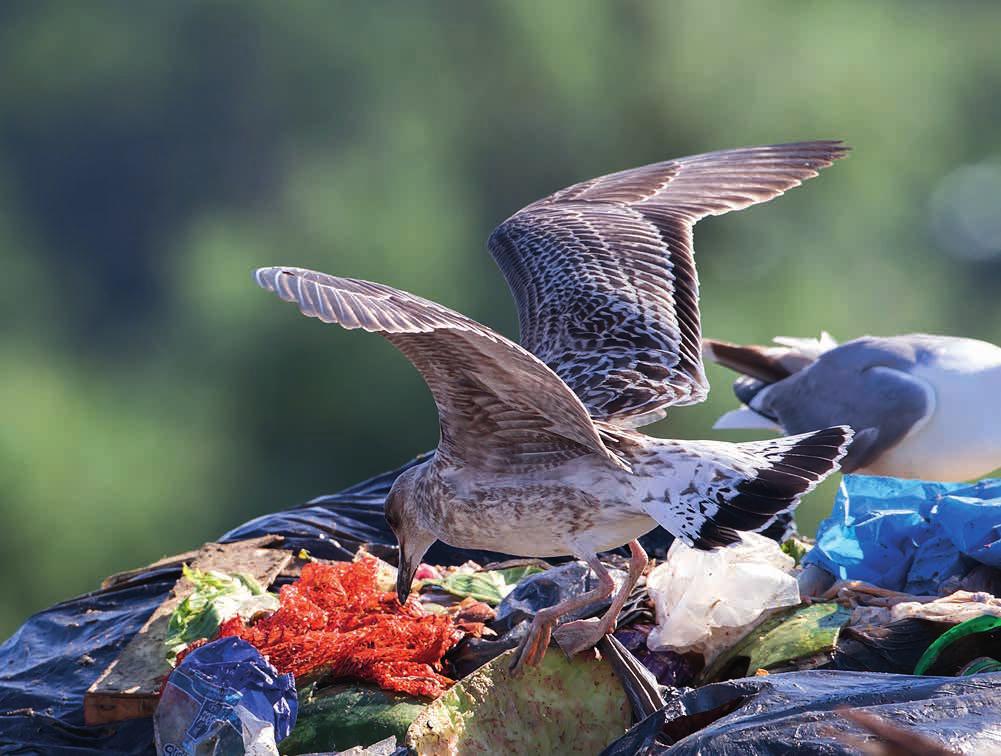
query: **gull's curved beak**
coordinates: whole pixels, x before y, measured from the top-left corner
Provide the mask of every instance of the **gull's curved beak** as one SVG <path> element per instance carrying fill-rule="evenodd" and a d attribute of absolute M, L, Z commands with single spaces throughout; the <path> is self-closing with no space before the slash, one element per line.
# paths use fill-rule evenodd
<path fill-rule="evenodd" d="M 396 590 L 398 600 L 401 605 L 405 604 L 410 592 L 414 576 L 419 565 L 420 557 L 416 560 L 409 559 L 405 548 L 401 546 L 400 551 Z"/>
<path fill-rule="evenodd" d="M 404 604 L 411 591 L 412 583 L 417 570 L 429 549 L 436 539 L 435 535 L 418 528 L 411 528 L 407 532 L 405 537 L 400 537 L 400 533 L 396 533 L 399 546 L 399 556 L 396 592 L 400 604 Z"/>

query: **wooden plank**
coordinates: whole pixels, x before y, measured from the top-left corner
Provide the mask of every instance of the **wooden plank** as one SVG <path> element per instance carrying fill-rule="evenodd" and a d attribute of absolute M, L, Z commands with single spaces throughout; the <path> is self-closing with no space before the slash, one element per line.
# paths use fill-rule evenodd
<path fill-rule="evenodd" d="M 183 599 L 193 591 L 193 586 L 182 577 L 144 625 L 86 693 L 84 700 L 84 719 L 89 726 L 152 715 L 155 709 L 163 676 L 170 672 L 170 668 L 165 659 L 165 638 L 170 616 Z M 266 536 L 260 538 L 227 544 L 207 543 L 198 551 L 183 555 L 194 557 L 186 561 L 194 568 L 231 573 L 242 572 L 252 575 L 263 587 L 268 587 L 293 558 L 291 552 L 265 547 L 280 544 L 281 536 Z M 178 558 L 171 557 L 157 562 L 157 566 L 178 563 Z"/>

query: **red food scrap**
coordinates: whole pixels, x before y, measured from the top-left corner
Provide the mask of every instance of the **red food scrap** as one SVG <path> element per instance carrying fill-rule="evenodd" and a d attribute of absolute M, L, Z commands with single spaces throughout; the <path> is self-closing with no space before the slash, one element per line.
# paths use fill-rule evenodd
<path fill-rule="evenodd" d="M 436 567 L 425 563 L 421 563 L 416 570 L 414 577 L 415 580 L 423 580 L 440 579 L 442 576 L 441 570 Z"/>
<path fill-rule="evenodd" d="M 282 673 L 291 672 L 297 679 L 313 677 L 353 678 L 371 681 L 386 689 L 421 696 L 438 697 L 454 682 L 440 673 L 442 656 L 465 635 L 449 616 L 425 614 L 414 598 L 401 607 L 394 593 L 382 591 L 376 583 L 377 560 L 365 558 L 349 563 L 322 564 L 313 562 L 304 565 L 300 579 L 280 590 L 280 609 L 248 626 L 237 616 L 220 626 L 219 636 L 238 636 L 252 644 Z"/>

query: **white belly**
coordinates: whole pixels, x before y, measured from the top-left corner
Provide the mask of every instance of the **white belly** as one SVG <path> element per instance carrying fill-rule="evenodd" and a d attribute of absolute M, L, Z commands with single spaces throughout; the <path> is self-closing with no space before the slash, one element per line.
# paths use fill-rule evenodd
<path fill-rule="evenodd" d="M 630 475 L 586 458 L 536 476 L 509 477 L 504 475 L 484 476 L 474 481 L 464 481 L 456 490 L 457 496 L 447 506 L 453 516 L 440 523 L 436 531 L 440 539 L 456 547 L 484 549 L 528 557 L 585 556 L 621 546 L 653 529 L 658 524 L 632 500 L 638 496 Z"/>

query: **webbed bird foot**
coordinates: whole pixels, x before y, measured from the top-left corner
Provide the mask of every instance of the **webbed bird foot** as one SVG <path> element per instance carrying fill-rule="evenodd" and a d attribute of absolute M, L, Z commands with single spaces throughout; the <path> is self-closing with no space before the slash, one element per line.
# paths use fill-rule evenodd
<path fill-rule="evenodd" d="M 554 622 L 544 618 L 540 620 L 538 614 L 531 624 L 527 634 L 518 647 L 509 669 L 512 675 L 517 676 L 522 672 L 525 666 L 536 666 L 542 661 L 550 641 Z"/>
<path fill-rule="evenodd" d="M 604 618 L 589 618 L 568 622 L 561 625 L 554 630 L 553 635 L 557 643 L 566 655 L 570 657 L 594 647 L 600 641 L 602 637 L 610 632 L 610 627 Z"/>
<path fill-rule="evenodd" d="M 553 631 L 557 643 L 564 652 L 569 657 L 594 647 L 604 636 L 614 631 L 620 613 L 632 589 L 648 564 L 648 557 L 636 539 L 629 543 L 630 553 L 629 573 L 623 584 L 612 600 L 612 604 L 602 617 L 577 620 L 562 624 Z M 595 594 L 605 597 L 612 593 L 614 582 L 600 562 L 596 558 L 588 561 L 603 584 Z"/>
<path fill-rule="evenodd" d="M 510 670 L 513 675 L 519 674 L 525 666 L 534 666 L 541 662 L 554 632 L 558 634 L 557 639 L 564 651 L 570 655 L 594 646 L 612 628 L 629 592 L 647 563 L 647 557 L 637 541 L 632 541 L 630 547 L 632 556 L 629 577 L 601 620 L 595 619 L 572 621 L 553 629 L 558 619 L 572 612 L 580 610 L 606 598 L 613 593 L 615 584 L 610 574 L 594 554 L 587 555 L 586 560 L 598 579 L 599 585 L 587 593 L 572 597 L 557 605 L 540 610 L 533 620 L 526 637 L 516 651 Z"/>

